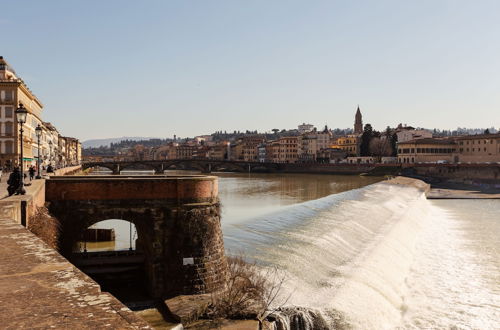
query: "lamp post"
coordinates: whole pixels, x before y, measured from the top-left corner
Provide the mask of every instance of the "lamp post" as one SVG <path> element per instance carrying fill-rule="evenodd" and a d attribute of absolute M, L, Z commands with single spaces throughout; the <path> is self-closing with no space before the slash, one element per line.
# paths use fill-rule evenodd
<path fill-rule="evenodd" d="M 24 180 L 23 147 L 23 131 L 24 133 L 23 126 L 25 122 L 26 124 L 26 120 L 28 112 L 20 102 L 19 107 L 15 111 L 16 116 L 18 124 L 20 124 L 20 131 L 19 129 L 20 135 L 20 182 L 19 186 L 17 190 L 17 194 L 25 194 L 26 192 L 24 188 Z"/>
<path fill-rule="evenodd" d="M 49 165 L 53 164 L 52 163 L 53 153 L 53 149 L 52 151 L 53 145 L 52 140 L 50 140 L 49 143 Z"/>
<path fill-rule="evenodd" d="M 42 127 L 38 124 L 35 130 L 37 138 L 38 150 L 37 169 L 37 174 L 36 179 L 41 179 L 40 164 L 40 140 L 42 133 Z"/>

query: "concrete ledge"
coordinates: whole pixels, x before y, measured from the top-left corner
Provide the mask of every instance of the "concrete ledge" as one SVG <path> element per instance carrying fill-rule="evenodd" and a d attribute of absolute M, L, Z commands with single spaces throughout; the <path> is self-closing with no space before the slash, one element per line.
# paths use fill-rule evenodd
<path fill-rule="evenodd" d="M 30 217 L 34 215 L 38 207 L 43 207 L 45 203 L 45 180 L 41 179 L 25 182 L 32 184 L 25 187 L 26 191 L 26 195 L 14 195 L 0 200 L 0 217 L 6 219 L 10 219 L 27 227 Z"/>
<path fill-rule="evenodd" d="M 9 219 L 0 219 L 0 237 L 2 241 L 0 248 L 0 327 L 4 329 L 36 329 L 46 328 L 69 329 L 151 329 L 151 327 L 110 294 L 101 292 L 98 285 L 34 235 L 26 229 Z"/>

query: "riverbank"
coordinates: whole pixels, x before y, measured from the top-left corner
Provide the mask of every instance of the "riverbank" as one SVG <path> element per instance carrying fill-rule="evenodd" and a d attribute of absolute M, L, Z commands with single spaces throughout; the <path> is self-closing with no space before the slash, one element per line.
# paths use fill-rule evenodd
<path fill-rule="evenodd" d="M 436 188 L 432 188 L 426 195 L 427 199 L 500 199 L 500 192 L 487 192 L 479 190 L 469 189 L 470 190 L 464 189 L 456 189 Z"/>

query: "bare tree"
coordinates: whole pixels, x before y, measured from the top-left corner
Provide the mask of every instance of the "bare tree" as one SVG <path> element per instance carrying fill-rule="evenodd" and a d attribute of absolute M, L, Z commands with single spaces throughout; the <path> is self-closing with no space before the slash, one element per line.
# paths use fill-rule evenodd
<path fill-rule="evenodd" d="M 259 322 L 262 325 L 267 316 L 275 311 L 288 301 L 288 297 L 278 302 L 279 297 L 286 277 L 275 267 L 263 269 L 257 266 L 256 263 L 249 263 L 241 256 L 236 257 L 228 257 L 228 264 L 229 274 L 225 290 L 211 294 L 211 303 L 207 310 L 206 315 L 211 319 L 234 318 L 256 318 Z"/>
<path fill-rule="evenodd" d="M 380 137 L 375 137 L 370 140 L 369 146 L 370 154 L 376 157 L 378 157 L 391 156 L 392 152 L 392 148 L 391 144 L 390 137 L 384 136 Z"/>

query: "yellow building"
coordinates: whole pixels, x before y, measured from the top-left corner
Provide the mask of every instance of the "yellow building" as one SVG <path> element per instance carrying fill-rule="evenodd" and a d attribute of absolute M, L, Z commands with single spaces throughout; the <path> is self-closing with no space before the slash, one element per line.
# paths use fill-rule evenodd
<path fill-rule="evenodd" d="M 495 162 L 500 162 L 500 133 L 495 134 L 486 134 L 463 136 L 456 138 L 459 150 L 459 161 L 461 162 L 482 163 Z"/>
<path fill-rule="evenodd" d="M 35 158 L 38 154 L 37 139 L 35 132 L 35 128 L 39 125 L 43 126 L 41 118 L 43 106 L 36 96 L 31 92 L 22 79 L 18 77 L 13 69 L 4 58 L 0 56 L 0 166 L 4 166 L 11 167 L 19 164 L 20 152 L 19 126 L 16 119 L 15 111 L 19 104 L 23 104 L 28 111 L 26 122 L 23 126 L 24 131 L 23 136 L 23 155 L 24 159 L 23 164 L 24 169 L 31 165 L 35 165 L 36 160 Z"/>
<path fill-rule="evenodd" d="M 398 163 L 455 163 L 458 161 L 457 146 L 455 142 L 451 139 L 441 139 L 425 138 L 423 139 L 419 139 L 398 143 Z"/>
<path fill-rule="evenodd" d="M 343 137 L 339 137 L 336 142 L 331 145 L 331 149 L 332 148 L 340 149 L 346 152 L 348 156 L 359 156 L 360 154 L 360 147 L 361 139 L 360 135 L 354 134 L 356 135 L 350 135 Z"/>

